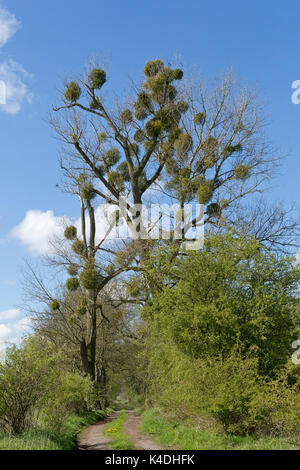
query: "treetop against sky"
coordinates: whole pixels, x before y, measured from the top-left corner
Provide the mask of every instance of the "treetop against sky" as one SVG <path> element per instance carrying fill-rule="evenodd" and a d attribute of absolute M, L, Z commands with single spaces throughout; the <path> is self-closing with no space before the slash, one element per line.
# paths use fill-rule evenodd
<path fill-rule="evenodd" d="M 0 80 L 6 84 L 6 104 L 0 104 L 1 148 L 0 248 L 1 256 L 0 279 L 0 342 L 19 337 L 30 320 L 24 320 L 20 306 L 22 302 L 19 269 L 24 257 L 38 257 L 46 251 L 49 234 L 60 231 L 59 224 L 63 217 L 76 221 L 79 215 L 76 201 L 61 193 L 56 186 L 60 179 L 58 160 L 60 145 L 54 138 L 47 120 L 47 116 L 66 80 L 76 79 L 89 60 L 95 56 L 106 65 L 108 87 L 105 91 L 108 101 L 114 102 L 115 96 L 127 95 L 131 80 L 140 83 L 145 62 L 159 58 L 180 65 L 185 73 L 200 72 L 210 81 L 232 68 L 234 75 L 256 88 L 268 111 L 266 134 L 280 151 L 289 155 L 283 162 L 279 174 L 271 184 L 267 197 L 274 202 L 298 202 L 300 165 L 299 154 L 300 107 L 292 103 L 292 84 L 300 78 L 300 71 L 297 45 L 299 34 L 298 22 L 300 7 L 298 2 L 292 1 L 285 7 L 270 1 L 239 2 L 231 0 L 225 3 L 220 0 L 212 3 L 174 0 L 146 2 L 134 0 L 124 2 L 117 0 L 113 4 L 91 0 L 84 2 L 71 0 L 46 2 L 13 0 L 0 3 Z"/>

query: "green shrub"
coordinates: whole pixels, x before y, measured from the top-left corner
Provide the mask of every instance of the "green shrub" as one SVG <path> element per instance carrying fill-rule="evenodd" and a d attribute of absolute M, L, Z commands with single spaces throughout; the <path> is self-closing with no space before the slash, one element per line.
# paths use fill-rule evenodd
<path fill-rule="evenodd" d="M 300 447 L 283 438 L 275 438 L 265 437 L 257 438 L 253 436 L 235 436 L 231 434 L 218 433 L 212 430 L 208 430 L 185 423 L 168 419 L 162 411 L 158 409 L 152 409 L 144 412 L 141 428 L 142 432 L 148 433 L 158 439 L 161 444 L 172 446 L 180 450 L 274 450 L 295 449 Z"/>
<path fill-rule="evenodd" d="M 63 424 L 67 416 L 74 414 L 76 415 L 93 410 L 95 406 L 96 397 L 93 385 L 89 378 L 84 378 L 78 374 L 72 373 L 66 373 L 60 375 L 56 380 L 48 394 L 47 393 L 39 403 L 40 415 L 40 426 L 52 429 L 62 429 Z"/>
<path fill-rule="evenodd" d="M 19 347 L 15 346 L 7 350 L 6 355 L 6 361 L 0 364 L 0 429 L 12 434 L 19 434 L 30 428 L 34 424 L 35 412 L 38 407 L 38 403 L 48 394 L 52 387 L 52 382 L 55 382 L 59 365 L 59 357 L 51 346 L 44 344 L 42 347 L 33 337 Z"/>
<path fill-rule="evenodd" d="M 259 360 L 259 374 L 272 377 L 280 367 L 290 360 L 292 342 L 298 338 L 299 308 L 299 294 L 300 269 L 293 264 L 291 257 L 275 254 L 263 248 L 258 241 L 252 238 L 237 238 L 234 233 L 228 233 L 224 236 L 206 236 L 204 249 L 193 253 L 188 252 L 172 261 L 172 248 L 164 248 L 155 253 L 147 271 L 149 284 L 161 286 L 143 310 L 143 317 L 158 331 L 162 332 L 166 338 L 171 338 L 183 352 L 193 358 L 207 358 L 221 355 L 226 358 L 238 342 L 244 358 L 252 347 L 256 347 Z"/>
<path fill-rule="evenodd" d="M 159 405 L 175 420 L 188 420 L 208 428 L 223 430 L 227 433 L 232 433 L 236 435 L 246 435 L 250 434 L 261 435 L 287 436 L 299 433 L 300 425 L 300 392 L 299 382 L 291 383 L 291 377 L 284 368 L 274 379 L 265 378 L 259 374 L 259 359 L 255 350 L 245 358 L 237 347 L 226 357 L 218 356 L 202 359 L 193 359 L 178 349 L 172 341 L 150 334 L 144 353 L 148 359 L 148 375 L 147 380 L 150 403 Z M 141 359 L 141 367 L 145 367 L 145 361 Z"/>

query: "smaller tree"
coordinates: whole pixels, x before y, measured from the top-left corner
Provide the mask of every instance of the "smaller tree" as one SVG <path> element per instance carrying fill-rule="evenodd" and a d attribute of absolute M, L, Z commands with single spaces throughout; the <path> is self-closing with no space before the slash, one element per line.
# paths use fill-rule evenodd
<path fill-rule="evenodd" d="M 276 368 L 285 363 L 291 352 L 292 342 L 299 337 L 299 294 L 300 268 L 293 265 L 292 259 L 268 251 L 253 238 L 236 238 L 231 232 L 225 235 L 207 237 L 203 251 L 181 254 L 176 261 L 169 256 L 174 247 L 162 249 L 153 257 L 148 269 L 148 282 L 151 287 L 151 293 L 147 304 L 143 311 L 144 318 L 159 331 L 172 338 L 182 351 L 195 358 L 212 357 L 219 354 L 226 357 L 237 343 L 245 355 L 254 345 L 258 351 L 260 371 L 263 374 L 272 374 Z"/>
<path fill-rule="evenodd" d="M 54 348 L 48 344 L 41 345 L 35 338 L 32 338 L 19 347 L 14 346 L 7 350 L 6 359 L 5 363 L 0 365 L 0 427 L 7 432 L 14 434 L 18 434 L 29 428 L 32 423 L 33 413 L 37 404 L 47 393 L 53 386 L 52 384 L 57 380 L 57 374 L 59 363 L 58 355 L 54 352 Z"/>

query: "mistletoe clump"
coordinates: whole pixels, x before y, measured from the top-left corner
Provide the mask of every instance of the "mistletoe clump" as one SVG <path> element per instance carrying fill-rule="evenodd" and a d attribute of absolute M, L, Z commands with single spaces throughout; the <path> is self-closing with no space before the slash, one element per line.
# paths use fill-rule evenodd
<path fill-rule="evenodd" d="M 227 155 L 231 155 L 236 152 L 241 152 L 242 150 L 242 146 L 241 144 L 238 144 L 234 145 L 229 145 L 225 146 L 224 150 L 224 154 Z"/>
<path fill-rule="evenodd" d="M 99 89 L 105 84 L 106 80 L 106 72 L 103 70 L 99 68 L 94 68 L 89 75 L 89 81 L 92 89 Z"/>
<path fill-rule="evenodd" d="M 138 143 L 140 143 L 144 141 L 145 139 L 145 132 L 144 134 L 143 130 L 139 129 L 135 134 L 134 136 L 134 140 Z"/>
<path fill-rule="evenodd" d="M 189 107 L 189 104 L 186 102 L 182 100 L 177 103 L 177 109 L 178 109 L 180 113 L 184 114 L 188 111 Z"/>
<path fill-rule="evenodd" d="M 197 197 L 200 204 L 204 204 L 208 203 L 212 196 L 214 187 L 213 186 L 213 182 L 209 180 L 201 182 L 197 192 Z"/>
<path fill-rule="evenodd" d="M 115 165 L 119 162 L 120 158 L 120 152 L 118 148 L 114 147 L 109 150 L 106 153 L 104 157 L 104 161 L 105 163 L 109 168 Z"/>
<path fill-rule="evenodd" d="M 153 113 L 153 107 L 151 97 L 144 91 L 143 91 L 138 94 L 138 96 L 137 100 L 134 104 L 135 112 L 135 117 L 139 120 L 143 120 L 147 118 L 152 111 Z"/>
<path fill-rule="evenodd" d="M 79 240 L 77 240 L 73 243 L 72 248 L 73 252 L 78 255 L 80 255 L 80 256 L 84 254 L 84 251 L 85 249 L 83 241 Z"/>
<path fill-rule="evenodd" d="M 178 139 L 175 140 L 174 144 L 174 148 L 178 154 L 183 155 L 190 151 L 192 148 L 193 141 L 190 135 L 186 133 L 182 134 L 181 134 Z"/>
<path fill-rule="evenodd" d="M 116 170 L 117 171 L 112 171 L 109 175 L 108 180 L 111 185 L 117 190 L 121 192 L 122 190 L 123 192 L 125 188 L 124 181 L 125 183 L 125 179 L 124 177 L 120 172 Z"/>
<path fill-rule="evenodd" d="M 77 230 L 75 226 L 70 226 L 65 229 L 64 235 L 67 240 L 75 240 L 77 236 Z"/>
<path fill-rule="evenodd" d="M 149 90 L 151 99 L 155 102 L 161 105 L 167 104 L 169 102 L 173 102 L 176 97 L 177 93 L 176 89 L 171 83 L 176 80 L 181 80 L 183 77 L 183 71 L 180 69 L 174 69 L 174 70 L 169 67 L 164 67 L 164 63 L 161 61 L 153 61 L 146 64 L 145 70 L 145 74 L 148 78 L 144 86 L 145 88 Z"/>
<path fill-rule="evenodd" d="M 126 124 L 124 125 L 131 123 L 133 120 L 133 115 L 131 111 L 132 110 L 126 109 L 121 113 L 120 118 L 123 124 Z"/>
<path fill-rule="evenodd" d="M 222 211 L 220 205 L 216 203 L 213 203 L 209 205 L 206 210 L 208 215 L 212 217 L 217 217 L 221 216 Z"/>
<path fill-rule="evenodd" d="M 58 311 L 60 308 L 60 304 L 57 300 L 53 300 L 50 304 L 50 309 L 53 311 Z"/>
<path fill-rule="evenodd" d="M 106 141 L 107 139 L 108 138 L 106 133 L 104 132 L 100 132 L 98 135 L 98 139 L 100 143 L 102 143 Z"/>
<path fill-rule="evenodd" d="M 101 279 L 102 279 L 100 275 L 97 271 L 95 267 L 92 263 L 89 263 L 81 273 L 80 276 L 81 283 L 84 288 L 88 290 L 97 290 L 99 286 Z"/>
<path fill-rule="evenodd" d="M 72 81 L 70 82 L 69 82 L 66 88 L 65 95 L 66 100 L 73 103 L 77 102 L 81 95 L 81 89 L 77 82 L 76 81 Z"/>
<path fill-rule="evenodd" d="M 234 171 L 234 178 L 239 180 L 243 180 L 247 179 L 250 173 L 249 167 L 241 164 L 237 166 Z"/>
<path fill-rule="evenodd" d="M 108 276 L 112 276 L 114 273 L 116 269 L 115 270 L 115 265 L 112 263 L 110 263 L 110 264 L 106 266 L 105 271 L 105 272 Z"/>
<path fill-rule="evenodd" d="M 87 302 L 85 298 L 83 297 L 81 298 L 80 298 L 78 303 L 77 310 L 77 314 L 80 316 L 84 316 L 87 312 Z"/>
<path fill-rule="evenodd" d="M 76 291 L 79 287 L 79 280 L 73 276 L 66 281 L 66 288 L 71 292 L 72 292 Z"/>
<path fill-rule="evenodd" d="M 198 126 L 199 126 L 203 124 L 204 124 L 206 118 L 206 114 L 202 112 L 198 113 L 194 116 L 194 124 Z"/>
<path fill-rule="evenodd" d="M 124 161 L 117 167 L 117 172 L 120 174 L 124 181 L 129 181 L 130 177 L 127 163 L 128 162 Z"/>
<path fill-rule="evenodd" d="M 145 74 L 148 78 L 156 76 L 156 75 L 164 69 L 164 62 L 161 60 L 153 60 L 155 61 L 150 61 L 145 65 L 144 72 Z"/>
<path fill-rule="evenodd" d="M 90 103 L 90 109 L 93 110 L 99 109 L 100 105 L 98 101 L 94 99 L 92 99 Z"/>
<path fill-rule="evenodd" d="M 82 189 L 82 195 L 83 199 L 84 199 L 88 202 L 89 202 L 93 199 L 94 199 L 96 195 L 92 184 L 88 183 L 87 185 L 86 183 Z"/>
<path fill-rule="evenodd" d="M 70 276 L 76 276 L 78 273 L 78 266 L 75 264 L 71 263 L 68 268 L 67 271 Z"/>
<path fill-rule="evenodd" d="M 162 130 L 162 121 L 154 119 L 152 120 L 151 120 L 147 123 L 145 128 L 146 132 L 149 137 L 154 137 L 154 138 L 158 137 Z"/>

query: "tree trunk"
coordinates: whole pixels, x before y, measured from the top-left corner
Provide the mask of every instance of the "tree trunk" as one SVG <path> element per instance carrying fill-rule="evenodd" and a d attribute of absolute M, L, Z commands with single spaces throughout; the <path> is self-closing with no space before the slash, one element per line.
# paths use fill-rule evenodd
<path fill-rule="evenodd" d="M 97 298 L 95 292 L 89 292 L 88 296 L 90 305 L 88 306 L 87 317 L 87 326 L 86 337 L 81 343 L 81 358 L 84 374 L 89 377 L 94 384 L 96 381 L 96 358 L 97 322 L 97 304 L 96 306 Z"/>

